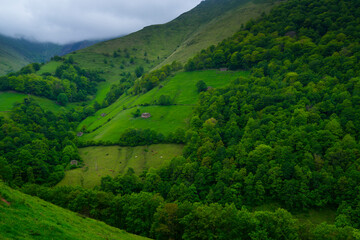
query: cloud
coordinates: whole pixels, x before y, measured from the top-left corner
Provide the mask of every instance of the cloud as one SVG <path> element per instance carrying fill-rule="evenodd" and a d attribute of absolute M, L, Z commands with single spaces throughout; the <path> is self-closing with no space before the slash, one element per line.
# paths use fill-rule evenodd
<path fill-rule="evenodd" d="M 66 43 L 88 39 L 101 39 L 119 36 L 139 30 L 148 25 L 164 23 L 169 21 L 199 4 L 202 0 L 45 0 L 0 0 L 0 33 L 14 37 L 19 37 L 19 36 L 44 42 Z"/>

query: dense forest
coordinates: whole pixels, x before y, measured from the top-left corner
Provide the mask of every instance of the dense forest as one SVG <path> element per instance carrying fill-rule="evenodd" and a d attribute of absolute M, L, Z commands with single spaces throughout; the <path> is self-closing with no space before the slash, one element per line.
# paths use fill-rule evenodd
<path fill-rule="evenodd" d="M 1 119 L 0 146 L 2 166 L 0 175 L 5 181 L 22 187 L 23 191 L 72 210 L 134 233 L 159 239 L 355 239 L 360 236 L 360 187 L 360 42 L 360 2 L 352 0 L 289 0 L 274 8 L 270 13 L 248 23 L 234 36 L 204 50 L 188 61 L 185 67 L 186 71 L 215 68 L 246 69 L 251 71 L 251 77 L 237 79 L 225 88 L 202 91 L 188 130 L 177 139 L 186 143 L 183 156 L 174 158 L 167 167 L 155 170 L 146 171 L 138 177 L 131 168 L 126 174 L 114 178 L 104 177 L 99 187 L 89 190 L 78 187 L 59 187 L 53 188 L 29 183 L 48 184 L 59 179 L 69 159 L 78 159 L 76 148 L 76 139 L 72 130 L 77 120 L 71 116 L 56 117 L 49 112 L 37 111 L 42 122 L 33 119 L 33 111 L 39 107 L 26 102 L 15 109 L 11 120 Z M 300 224 L 290 213 L 315 208 L 330 208 L 336 210 L 335 225 L 324 223 L 316 226 Z M 146 144 L 144 136 L 154 136 L 151 141 L 156 142 L 160 136 L 150 130 L 139 130 L 131 129 L 118 138 L 121 145 Z M 144 76 L 134 82 L 134 93 L 144 92 L 159 84 L 164 75 L 172 72 L 162 69 Z M 257 207 L 268 203 L 276 203 L 283 207 L 275 211 L 255 211 Z M 39 155 L 40 140 L 51 151 Z M 23 161 L 34 157 L 37 161 Z"/>
<path fill-rule="evenodd" d="M 97 71 L 90 71 L 82 69 L 74 64 L 72 58 L 65 60 L 59 59 L 64 62 L 58 67 L 57 67 L 54 75 L 46 73 L 41 76 L 34 73 L 40 69 L 40 64 L 36 63 L 31 64 L 23 68 L 18 73 L 11 73 L 6 76 L 0 78 L 0 91 L 6 91 L 13 90 L 19 92 L 45 97 L 57 101 L 60 105 L 65 105 L 69 102 L 74 102 L 87 100 L 87 96 L 95 94 L 96 90 L 97 82 L 105 81 Z"/>
<path fill-rule="evenodd" d="M 10 183 L 14 186 L 20 186 L 26 183 L 36 183 L 51 186 L 59 182 L 64 176 L 64 170 L 71 160 L 81 160 L 77 151 L 75 133 L 71 131 L 76 125 L 71 121 L 71 117 L 66 115 L 56 115 L 49 111 L 45 111 L 30 98 L 26 98 L 24 103 L 16 106 L 13 110 L 10 119 L 0 118 L 0 175 L 3 181 Z"/>

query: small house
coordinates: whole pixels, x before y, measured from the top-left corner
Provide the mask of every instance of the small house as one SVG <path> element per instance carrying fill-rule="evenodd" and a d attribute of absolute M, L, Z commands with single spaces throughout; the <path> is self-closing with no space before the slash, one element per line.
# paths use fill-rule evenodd
<path fill-rule="evenodd" d="M 228 71 L 228 68 L 221 68 L 218 70 L 223 71 Z"/>
<path fill-rule="evenodd" d="M 76 160 L 71 160 L 70 165 L 74 165 L 77 166 L 78 165 L 78 161 Z"/>
<path fill-rule="evenodd" d="M 106 113 L 102 113 L 101 116 L 102 117 L 104 117 L 108 115 Z"/>
<path fill-rule="evenodd" d="M 142 113 L 141 117 L 145 119 L 152 117 L 151 116 L 151 114 L 149 113 Z"/>
<path fill-rule="evenodd" d="M 78 132 L 77 135 L 77 137 L 79 137 L 83 136 L 83 132 Z"/>
<path fill-rule="evenodd" d="M 296 31 L 290 31 L 286 33 L 285 32 L 285 36 L 288 36 L 292 38 L 295 38 L 297 34 Z"/>

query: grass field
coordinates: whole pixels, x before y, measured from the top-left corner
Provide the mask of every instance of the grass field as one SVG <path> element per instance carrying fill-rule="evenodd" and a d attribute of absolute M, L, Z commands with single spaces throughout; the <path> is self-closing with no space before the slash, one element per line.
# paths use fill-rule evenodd
<path fill-rule="evenodd" d="M 292 212 L 292 214 L 295 218 L 299 220 L 299 224 L 302 225 L 318 225 L 325 222 L 328 224 L 334 224 L 335 222 L 336 214 L 336 210 L 329 208 L 320 208 L 318 209 L 310 209 L 298 212 Z M 281 208 L 281 205 L 275 202 L 270 203 L 264 204 L 255 208 L 254 211 L 271 211 L 271 212 L 275 211 L 280 208 Z"/>
<path fill-rule="evenodd" d="M 10 112 L 15 104 L 23 102 L 23 99 L 29 95 L 21 93 L 13 92 L 0 92 L 0 112 L 4 113 L 9 112 Z M 41 97 L 33 96 L 32 94 L 31 98 L 36 102 L 45 110 L 49 110 L 56 113 L 56 112 L 68 110 L 77 106 L 77 103 L 71 103 L 64 107 L 60 105 L 49 99 Z"/>
<path fill-rule="evenodd" d="M 55 73 L 56 69 L 56 68 L 62 64 L 62 62 L 52 61 L 50 61 L 50 62 L 41 66 L 40 70 L 36 72 L 36 73 L 40 75 L 47 72 L 53 74 Z"/>
<path fill-rule="evenodd" d="M 0 112 L 9 111 L 13 108 L 14 104 L 22 102 L 26 95 L 24 94 L 12 92 L 0 92 Z"/>
<path fill-rule="evenodd" d="M 165 136 L 174 131 L 179 127 L 186 128 L 188 124 L 192 111 L 192 106 L 150 106 L 146 107 L 139 107 L 141 112 L 148 112 L 152 114 L 152 118 L 144 119 L 140 117 L 136 118 L 133 118 L 131 113 L 135 111 L 135 108 L 129 109 L 122 111 L 109 121 L 105 123 L 105 125 L 88 134 L 83 135 L 80 140 L 93 140 L 97 141 L 101 140 L 106 141 L 110 141 L 114 143 L 118 142 L 121 134 L 125 129 L 132 127 L 132 128 L 145 129 L 149 128 L 155 130 L 159 133 L 165 134 Z M 98 120 L 101 122 L 105 120 L 101 119 L 102 121 Z"/>
<path fill-rule="evenodd" d="M 148 239 L 146 238 L 131 234 L 119 229 L 109 226 L 102 222 L 87 218 L 70 211 L 51 204 L 36 197 L 33 197 L 12 189 L 0 181 L 0 239 L 4 240 L 21 239 L 37 239 L 41 240 L 58 239 L 70 240 L 79 239 L 92 239 L 112 239 L 133 240 Z M 10 205 L 2 201 L 2 199 L 6 200 Z"/>
<path fill-rule="evenodd" d="M 81 137 L 81 141 L 93 140 L 97 141 L 101 140 L 106 141 L 117 142 L 121 133 L 127 128 L 131 127 L 138 128 L 149 128 L 166 135 L 174 131 L 179 127 L 186 128 L 190 119 L 193 107 L 197 102 L 199 95 L 196 89 L 196 84 L 199 80 L 203 80 L 207 85 L 216 88 L 224 86 L 233 80 L 241 76 L 247 77 L 249 73 L 244 71 L 232 72 L 233 71 L 221 72 L 217 70 L 205 70 L 207 71 L 185 72 L 180 72 L 173 77 L 162 83 L 162 88 L 155 88 L 145 94 L 136 96 L 126 95 L 122 96 L 115 103 L 104 109 L 99 110 L 94 116 L 89 117 L 79 124 L 79 131 L 84 127 L 90 132 Z M 154 105 L 155 101 L 162 95 L 168 95 L 172 97 L 174 105 L 168 106 L 162 106 Z M 141 112 L 148 112 L 153 116 L 149 119 L 133 118 L 131 113 L 135 111 L 137 106 Z M 107 115 L 101 118 L 101 114 Z M 141 105 L 150 105 L 148 106 L 139 106 Z"/>
<path fill-rule="evenodd" d="M 84 161 L 84 167 L 67 171 L 63 180 L 57 185 L 78 185 L 87 188 L 92 188 L 95 186 L 100 184 L 101 178 L 108 175 L 114 177 L 120 173 L 125 173 L 129 167 L 133 168 L 137 174 L 141 173 L 143 170 L 153 168 L 158 168 L 166 164 L 174 157 L 182 154 L 183 145 L 174 144 L 156 144 L 156 145 L 132 147 L 106 146 L 102 146 L 88 147 L 80 149 L 80 154 Z"/>

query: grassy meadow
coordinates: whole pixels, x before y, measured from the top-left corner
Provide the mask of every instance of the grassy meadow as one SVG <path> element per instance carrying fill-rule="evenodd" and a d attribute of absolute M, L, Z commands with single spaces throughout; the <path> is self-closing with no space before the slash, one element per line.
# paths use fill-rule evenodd
<path fill-rule="evenodd" d="M 133 96 L 131 95 L 124 95 L 118 99 L 115 103 L 106 108 L 100 110 L 93 116 L 89 117 L 79 124 L 79 131 L 84 127 L 89 132 L 80 138 L 81 141 L 93 140 L 97 141 L 101 140 L 106 141 L 117 142 L 121 133 L 127 128 L 131 127 L 138 128 L 149 128 L 166 135 L 174 131 L 179 127 L 186 128 L 190 119 L 193 108 L 197 101 L 199 96 L 195 85 L 198 81 L 203 80 L 207 85 L 215 88 L 224 86 L 240 76 L 247 77 L 249 73 L 244 71 L 235 72 L 231 71 L 222 72 L 217 70 L 203 70 L 205 71 L 187 72 L 180 72 L 166 81 L 162 83 L 162 87 L 157 87 L 142 95 Z M 162 95 L 168 95 L 172 97 L 173 105 L 167 106 L 162 106 L 156 105 L 155 101 Z M 141 112 L 148 112 L 153 116 L 149 119 L 133 118 L 132 114 L 138 107 Z M 107 115 L 101 118 L 101 114 Z"/>
<path fill-rule="evenodd" d="M 87 188 L 92 188 L 100 184 L 101 178 L 108 175 L 114 177 L 120 173 L 126 173 L 127 169 L 130 167 L 134 169 L 135 173 L 139 174 L 143 172 L 143 170 L 153 168 L 159 168 L 162 166 L 167 164 L 173 157 L 181 155 L 183 147 L 182 145 L 174 144 L 156 144 L 156 145 L 132 147 L 106 146 L 100 146 L 88 147 L 79 149 L 81 157 L 84 161 L 84 167 L 67 171 L 63 180 L 57 185 L 60 186 L 64 185 L 81 186 Z"/>
<path fill-rule="evenodd" d="M 48 62 L 48 63 L 41 66 L 40 70 L 36 72 L 36 73 L 40 75 L 44 73 L 49 73 L 54 74 L 56 70 L 56 68 L 60 66 L 62 63 L 61 61 L 57 62 L 59 61 L 52 61 Z"/>
<path fill-rule="evenodd" d="M 10 91 L 12 92 L 0 92 L 0 113 L 2 112 L 3 113 L 10 112 L 16 103 L 21 103 L 28 95 L 26 94 L 14 92 Z M 64 107 L 49 99 L 41 97 L 33 96 L 32 94 L 31 98 L 36 102 L 45 110 L 49 110 L 53 112 L 56 112 L 68 110 L 76 106 L 76 104 L 75 103 L 71 103 Z"/>
<path fill-rule="evenodd" d="M 101 239 L 112 239 L 133 240 L 148 239 L 146 238 L 131 234 L 119 229 L 109 226 L 102 222 L 91 219 L 59 207 L 35 197 L 33 197 L 12 189 L 0 181 L 0 239 L 6 240 L 17 239 L 37 239 L 41 240 L 58 239 L 70 240 Z"/>
<path fill-rule="evenodd" d="M 19 93 L 13 92 L 0 92 L 0 112 L 11 111 L 11 110 L 16 103 L 19 103 L 23 101 L 23 100 L 26 96 L 26 94 Z"/>

